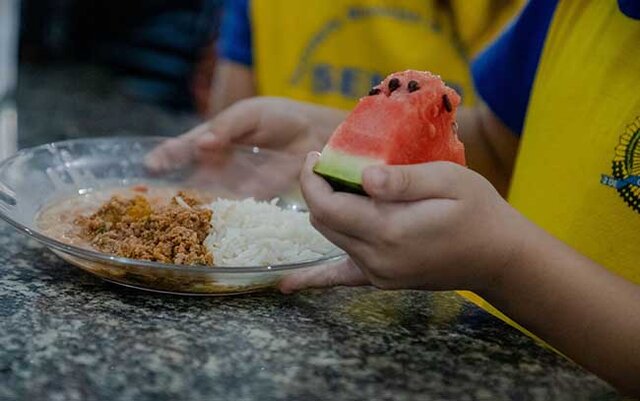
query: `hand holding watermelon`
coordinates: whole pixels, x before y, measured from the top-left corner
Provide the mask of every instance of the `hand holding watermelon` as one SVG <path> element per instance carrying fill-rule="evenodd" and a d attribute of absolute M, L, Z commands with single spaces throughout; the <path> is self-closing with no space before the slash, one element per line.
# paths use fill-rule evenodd
<path fill-rule="evenodd" d="M 363 188 L 371 197 L 356 196 L 346 193 L 334 191 L 328 183 L 312 171 L 318 159 L 317 154 L 310 154 L 301 177 L 303 192 L 311 213 L 311 222 L 322 234 L 350 255 L 352 261 L 325 269 L 314 269 L 285 279 L 279 286 L 284 293 L 304 288 L 338 285 L 357 285 L 372 284 L 381 288 L 405 288 L 439 290 L 468 289 L 481 292 L 507 268 L 517 263 L 522 234 L 530 224 L 506 203 L 489 182 L 475 172 L 451 162 L 437 162 L 404 166 L 378 166 L 366 168 L 363 175 Z"/>
<path fill-rule="evenodd" d="M 354 110 L 336 130 L 323 150 L 322 155 L 311 154 L 301 176 L 303 192 L 311 213 L 311 221 L 320 232 L 350 255 L 351 261 L 326 269 L 317 269 L 289 278 L 281 283 L 281 289 L 286 292 L 301 288 L 332 285 L 358 285 L 370 283 L 383 288 L 478 289 L 493 279 L 495 267 L 510 263 L 517 245 L 509 228 L 495 223 L 499 221 L 521 221 L 486 179 L 464 167 L 465 162 L 464 147 L 457 137 L 455 118 L 460 97 L 438 77 L 427 72 L 406 71 L 390 75 L 360 101 Z M 351 195 L 335 190 L 367 195 L 372 198 Z M 314 174 L 312 170 L 325 178 L 327 183 Z"/>

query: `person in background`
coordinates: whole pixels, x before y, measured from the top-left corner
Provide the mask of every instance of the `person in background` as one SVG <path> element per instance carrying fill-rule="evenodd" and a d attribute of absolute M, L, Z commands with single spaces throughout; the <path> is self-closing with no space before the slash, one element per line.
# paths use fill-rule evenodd
<path fill-rule="evenodd" d="M 213 60 L 211 50 L 217 33 L 219 14 L 222 4 L 221 0 L 144 0 L 131 3 L 120 0 L 110 1 L 101 0 L 81 3 L 79 15 L 93 15 L 91 19 L 80 19 L 82 28 L 93 33 L 92 43 L 86 43 L 96 59 L 105 62 L 124 75 L 122 85 L 126 93 L 138 99 L 161 104 L 169 108 L 188 111 L 200 108 L 201 87 L 210 87 L 210 81 L 203 82 L 203 70 L 211 74 Z"/>
<path fill-rule="evenodd" d="M 474 61 L 472 72 L 482 106 L 459 110 L 459 133 L 465 145 L 470 169 L 444 162 L 404 166 L 376 166 L 363 171 L 363 185 L 370 197 L 335 192 L 311 170 L 319 155 L 310 153 L 301 175 L 302 187 L 314 227 L 351 256 L 345 263 L 288 277 L 279 286 L 286 293 L 312 287 L 371 285 L 387 289 L 472 290 L 566 355 L 633 396 L 640 396 L 640 247 L 637 240 L 640 229 L 640 86 L 640 5 L 637 1 L 593 0 L 586 1 L 530 0 L 516 21 Z M 321 149 L 333 129 L 345 117 L 342 111 L 281 99 L 261 98 L 241 101 L 206 124 L 156 150 L 150 166 L 161 167 L 164 159 L 181 156 L 179 150 L 196 146 L 204 156 L 234 141 L 296 152 Z M 507 195 L 508 204 L 498 193 Z"/>
<path fill-rule="evenodd" d="M 345 0 L 276 1 L 260 0 L 230 0 L 225 2 L 218 45 L 219 61 L 216 70 L 212 95 L 212 113 L 216 114 L 238 100 L 258 95 L 267 96 L 279 96 L 347 109 L 352 108 L 359 97 L 389 73 L 401 69 L 414 69 L 439 71 L 450 86 L 454 87 L 463 97 L 465 105 L 473 105 L 475 98 L 468 69 L 470 60 L 519 10 L 523 0 L 413 0 L 391 1 L 367 0 L 363 1 Z"/>
<path fill-rule="evenodd" d="M 122 88 L 126 94 L 134 98 L 159 104 L 172 109 L 189 110 L 208 104 L 214 60 L 213 45 L 217 31 L 222 0 L 143 0 L 132 2 L 121 0 L 96 0 L 92 1 L 70 0 L 22 0 L 21 43 L 22 58 L 32 62 L 57 61 L 88 61 L 107 66 L 120 73 Z"/>

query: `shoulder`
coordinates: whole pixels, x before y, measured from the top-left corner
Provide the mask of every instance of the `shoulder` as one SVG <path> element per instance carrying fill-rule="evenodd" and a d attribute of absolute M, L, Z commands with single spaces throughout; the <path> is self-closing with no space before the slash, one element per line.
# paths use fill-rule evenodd
<path fill-rule="evenodd" d="M 521 133 L 531 90 L 544 44 L 553 15 L 559 0 L 530 0 L 520 13 L 506 28 L 498 38 L 481 53 L 472 64 L 472 73 L 476 89 L 479 95 L 496 116 L 501 119 L 514 133 Z"/>

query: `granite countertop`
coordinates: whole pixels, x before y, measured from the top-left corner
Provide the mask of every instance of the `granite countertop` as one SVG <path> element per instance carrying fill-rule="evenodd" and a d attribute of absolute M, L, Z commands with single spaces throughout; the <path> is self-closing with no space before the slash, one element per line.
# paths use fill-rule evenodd
<path fill-rule="evenodd" d="M 310 291 L 291 296 L 269 293 L 229 297 L 179 297 L 132 290 L 106 283 L 65 263 L 37 243 L 21 235 L 4 223 L 0 225 L 0 400 L 168 400 L 191 399 L 236 400 L 614 400 L 620 397 L 605 383 L 453 293 L 435 293 L 411 291 L 384 292 L 368 288 Z M 192 116 L 179 116 L 117 96 L 117 85 L 78 80 L 78 76 L 108 78 L 106 74 L 81 67 L 66 67 L 50 71 L 36 68 L 23 69 L 19 99 L 22 145 L 98 132 L 161 133 L 180 132 L 198 120 Z"/>

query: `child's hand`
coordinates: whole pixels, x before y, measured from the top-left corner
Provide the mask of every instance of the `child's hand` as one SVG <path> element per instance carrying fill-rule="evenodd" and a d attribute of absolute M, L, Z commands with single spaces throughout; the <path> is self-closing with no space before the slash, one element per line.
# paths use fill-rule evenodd
<path fill-rule="evenodd" d="M 256 97 L 237 102 L 220 113 L 213 119 L 176 138 L 169 139 L 147 156 L 147 166 L 156 172 L 170 170 L 180 163 L 193 158 L 204 159 L 232 144 L 241 144 L 275 149 L 301 156 L 312 150 L 320 150 L 330 134 L 345 117 L 345 113 L 339 110 L 281 98 L 269 97 Z"/>
<path fill-rule="evenodd" d="M 326 237 L 349 254 L 352 260 L 340 265 L 323 269 L 316 269 L 286 278 L 279 286 L 284 293 L 304 288 L 337 285 L 361 285 L 369 283 L 381 288 L 391 289 L 404 288 L 439 290 L 464 289 L 481 290 L 499 277 L 501 270 L 512 265 L 518 254 L 520 233 L 528 227 L 524 219 L 508 205 L 485 179 L 467 168 L 447 162 L 438 162 L 408 166 L 390 166 L 370 167 L 363 173 L 363 185 L 370 198 L 332 191 L 327 182 L 312 171 L 318 156 L 312 153 L 308 157 L 301 175 L 302 189 L 311 213 L 311 223 Z"/>

